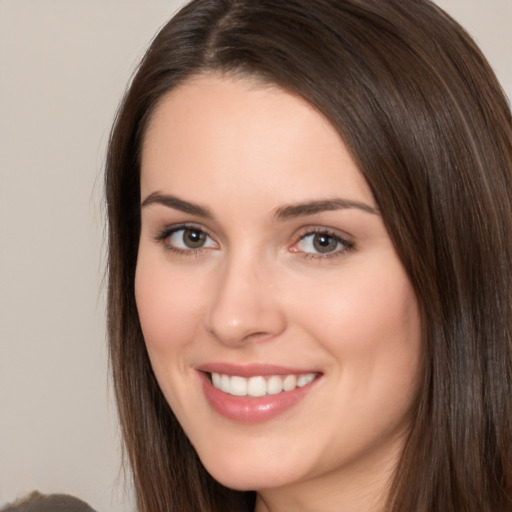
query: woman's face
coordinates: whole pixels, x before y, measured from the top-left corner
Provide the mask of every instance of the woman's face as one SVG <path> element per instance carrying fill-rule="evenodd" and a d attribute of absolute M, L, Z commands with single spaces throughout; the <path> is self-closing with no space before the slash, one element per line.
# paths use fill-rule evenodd
<path fill-rule="evenodd" d="M 209 472 L 224 485 L 238 489 L 256 489 L 270 498 L 287 489 L 298 501 L 304 488 L 310 496 L 319 490 L 329 500 L 329 481 L 342 491 L 356 481 L 369 491 L 375 486 L 384 486 L 406 435 L 411 405 L 416 393 L 419 369 L 420 325 L 417 302 L 410 283 L 391 242 L 369 188 L 333 126 L 306 102 L 280 89 L 245 79 L 204 75 L 175 89 L 163 100 L 151 120 L 143 146 L 141 180 L 142 225 L 136 277 L 136 300 L 148 353 L 162 391 Z"/>

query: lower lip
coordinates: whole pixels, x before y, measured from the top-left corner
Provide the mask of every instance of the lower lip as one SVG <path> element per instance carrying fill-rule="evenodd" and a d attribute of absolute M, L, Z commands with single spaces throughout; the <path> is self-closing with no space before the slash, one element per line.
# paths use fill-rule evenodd
<path fill-rule="evenodd" d="M 204 372 L 199 372 L 202 383 L 204 393 L 209 403 L 216 412 L 225 417 L 232 420 L 243 423 L 259 423 L 271 420 L 292 407 L 302 400 L 309 392 L 317 381 L 318 378 L 305 386 L 297 388 L 291 391 L 284 391 L 275 395 L 266 395 L 262 397 L 234 396 L 224 392 L 214 387 L 208 375 Z"/>

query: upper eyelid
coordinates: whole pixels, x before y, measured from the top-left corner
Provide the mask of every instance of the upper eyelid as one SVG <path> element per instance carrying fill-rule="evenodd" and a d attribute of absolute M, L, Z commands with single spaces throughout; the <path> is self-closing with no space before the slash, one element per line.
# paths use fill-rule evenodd
<path fill-rule="evenodd" d="M 211 238 L 214 239 L 214 237 L 209 230 L 202 225 L 192 222 L 183 222 L 185 223 L 172 224 L 166 225 L 161 228 L 157 230 L 157 237 L 162 236 L 168 236 L 173 233 L 177 231 L 190 229 L 194 229 L 200 231 L 204 233 Z"/>
<path fill-rule="evenodd" d="M 179 231 L 194 230 L 199 231 L 205 234 L 218 248 L 219 244 L 202 226 L 197 226 L 194 224 L 188 223 L 184 224 L 170 225 L 159 230 L 153 237 L 155 241 L 163 246 L 166 250 L 181 254 L 198 255 L 202 254 L 204 251 L 213 249 L 210 247 L 201 246 L 196 248 L 183 248 L 176 246 L 167 239 Z"/>
<path fill-rule="evenodd" d="M 339 239 L 344 242 L 354 246 L 354 236 L 345 230 L 319 225 L 311 225 L 307 226 L 304 226 L 296 230 L 294 235 L 292 235 L 292 240 L 288 245 L 289 247 L 294 245 L 306 237 L 313 234 L 324 233 Z M 219 237 L 212 233 L 211 230 L 202 224 L 190 221 L 173 224 L 168 224 L 159 229 L 154 237 L 158 240 L 161 240 L 180 230 L 195 229 L 204 233 L 213 240 L 216 244 L 221 245 L 219 241 Z"/>
<path fill-rule="evenodd" d="M 169 234 L 180 229 L 196 229 L 203 232 L 214 240 L 219 245 L 225 238 L 221 229 L 212 229 L 201 220 L 186 220 L 186 218 L 182 220 L 171 220 L 168 218 L 159 216 L 152 219 L 147 220 L 148 232 L 153 233 L 152 237 L 157 239 L 160 237 L 165 237 L 165 233 Z"/>
<path fill-rule="evenodd" d="M 319 231 L 315 232 L 309 232 L 302 236 L 297 239 L 292 245 L 292 247 L 307 239 L 309 237 L 314 236 L 320 234 L 324 234 L 334 239 L 339 243 L 345 247 L 354 247 L 355 244 L 351 241 L 336 234 L 330 232 L 324 231 Z"/>
<path fill-rule="evenodd" d="M 338 241 L 343 247 L 332 252 L 326 253 L 317 253 L 313 252 L 297 251 L 303 253 L 304 257 L 309 257 L 323 259 L 340 255 L 349 250 L 354 250 L 356 247 L 355 241 L 353 236 L 345 231 L 337 229 L 329 228 L 322 226 L 309 226 L 299 231 L 302 231 L 288 247 L 291 248 L 297 245 L 308 237 L 317 234 L 325 234 L 338 240 Z"/>
<path fill-rule="evenodd" d="M 306 226 L 297 230 L 297 241 L 311 234 L 325 233 L 331 236 L 339 238 L 348 242 L 353 243 L 355 238 L 352 234 L 344 230 L 342 230 L 325 226 Z"/>

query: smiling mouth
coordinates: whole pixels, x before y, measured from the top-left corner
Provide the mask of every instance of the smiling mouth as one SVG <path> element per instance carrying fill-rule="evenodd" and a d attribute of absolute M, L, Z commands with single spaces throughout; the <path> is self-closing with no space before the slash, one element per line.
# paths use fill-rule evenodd
<path fill-rule="evenodd" d="M 318 375 L 317 373 L 310 373 L 298 375 L 293 374 L 282 376 L 278 375 L 264 376 L 255 376 L 248 378 L 217 373 L 210 373 L 210 379 L 214 387 L 232 396 L 245 397 L 262 397 L 268 395 L 274 395 L 291 391 L 305 386 L 313 382 Z"/>

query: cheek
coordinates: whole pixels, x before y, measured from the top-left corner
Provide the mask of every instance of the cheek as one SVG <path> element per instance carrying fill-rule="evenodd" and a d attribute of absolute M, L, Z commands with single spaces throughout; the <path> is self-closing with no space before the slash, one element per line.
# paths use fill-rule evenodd
<path fill-rule="evenodd" d="M 379 381 L 393 385 L 400 381 L 402 385 L 415 380 L 418 370 L 421 337 L 420 320 L 415 294 L 402 267 L 397 264 L 387 264 L 385 273 L 380 265 L 361 265 L 361 270 L 346 271 L 339 279 L 317 280 L 316 285 L 308 287 L 308 300 L 297 291 L 294 296 L 295 315 L 309 335 L 318 341 L 331 356 L 345 379 L 350 380 L 354 387 L 365 380 L 369 388 L 371 383 Z"/>
<path fill-rule="evenodd" d="M 192 338 L 200 323 L 201 298 L 203 293 L 202 287 L 196 282 L 190 280 L 185 272 L 171 272 L 157 262 L 152 262 L 139 257 L 136 273 L 135 284 L 135 292 L 136 302 L 142 329 L 149 353 L 165 353 L 173 350 L 184 344 Z"/>

